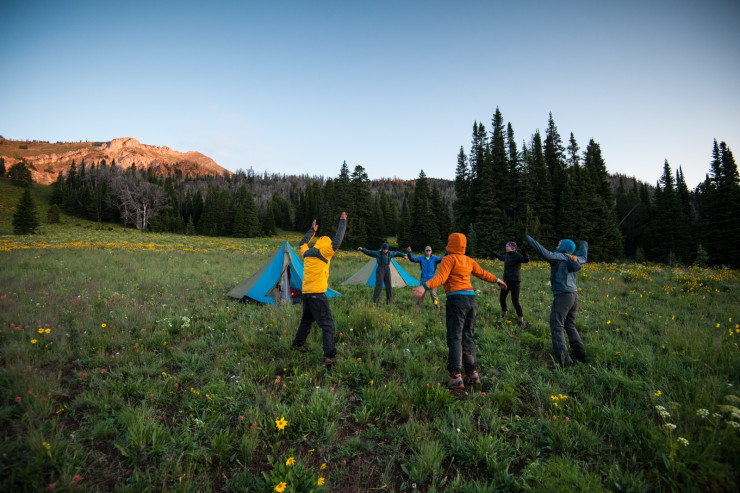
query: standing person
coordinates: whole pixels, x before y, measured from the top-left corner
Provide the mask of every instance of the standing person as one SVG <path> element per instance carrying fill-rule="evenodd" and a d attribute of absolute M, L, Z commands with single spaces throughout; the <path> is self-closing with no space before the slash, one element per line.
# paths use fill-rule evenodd
<path fill-rule="evenodd" d="M 303 313 L 297 332 L 290 349 L 308 352 L 304 345 L 309 334 L 314 321 L 322 328 L 324 363 L 328 368 L 336 362 L 336 351 L 334 339 L 335 327 L 328 301 L 325 293 L 328 287 L 329 269 L 331 259 L 340 246 L 344 236 L 347 217 L 346 213 L 342 212 L 337 230 L 333 240 L 326 236 L 320 237 L 310 249 L 308 244 L 314 236 L 317 229 L 316 219 L 299 244 L 300 252 L 304 259 L 304 272 L 302 290 Z"/>
<path fill-rule="evenodd" d="M 421 270 L 421 282 L 425 282 L 433 277 L 438 263 L 442 261 L 442 257 L 432 255 L 432 250 L 431 246 L 425 246 L 425 255 L 417 257 L 412 256 L 412 251 L 410 245 L 407 249 L 407 256 L 409 260 L 420 264 Z M 437 293 L 435 288 L 430 290 L 430 295 L 433 303 L 437 310 L 441 310 Z M 417 301 L 417 306 L 421 306 L 424 295 Z"/>
<path fill-rule="evenodd" d="M 464 234 L 452 233 L 448 238 L 447 255 L 443 258 L 435 275 L 430 279 L 414 289 L 413 296 L 417 299 L 421 299 L 425 291 L 443 285 L 446 295 L 446 321 L 448 352 L 448 363 L 447 367 L 450 377 L 447 387 L 453 389 L 463 389 L 466 384 L 480 384 L 481 382 L 477 369 L 476 348 L 473 336 L 477 312 L 477 301 L 470 279 L 471 274 L 490 283 L 498 283 L 503 289 L 508 286 L 493 274 L 483 269 L 471 258 L 465 255 L 467 240 Z M 465 373 L 465 381 L 462 377 L 463 369 Z"/>
<path fill-rule="evenodd" d="M 588 242 L 581 240 L 578 251 L 574 254 L 576 247 L 572 240 L 564 239 L 559 242 L 554 252 L 549 251 L 529 236 L 525 236 L 525 241 L 531 245 L 540 256 L 550 263 L 551 268 L 550 281 L 553 298 L 549 322 L 555 360 L 558 365 L 565 367 L 573 365 L 573 359 L 582 362 L 586 362 L 587 358 L 584 345 L 576 328 L 576 315 L 579 303 L 576 281 L 576 273 L 587 260 Z M 567 335 L 572 352 L 572 359 L 565 341 L 563 329 Z"/>
<path fill-rule="evenodd" d="M 523 312 L 519 300 L 521 277 L 521 263 L 529 263 L 529 257 L 525 248 L 521 248 L 521 255 L 517 250 L 517 244 L 511 241 L 506 244 L 505 249 L 506 254 L 502 255 L 495 251 L 491 252 L 496 258 L 504 262 L 504 272 L 503 277 L 504 281 L 507 285 L 508 289 L 501 289 L 500 297 L 499 299 L 503 318 L 507 318 L 507 306 L 506 299 L 509 293 L 511 293 L 511 300 L 517 314 L 519 325 L 524 328 L 528 327 L 523 318 Z"/>
<path fill-rule="evenodd" d="M 373 303 L 378 306 L 380 294 L 385 281 L 386 297 L 387 305 L 392 302 L 392 287 L 390 271 L 390 267 L 391 259 L 395 257 L 404 257 L 405 255 L 401 252 L 396 251 L 394 252 L 389 251 L 389 245 L 386 241 L 378 251 L 368 250 L 362 247 L 358 247 L 358 250 L 361 251 L 366 255 L 377 259 L 376 280 L 373 296 Z"/>

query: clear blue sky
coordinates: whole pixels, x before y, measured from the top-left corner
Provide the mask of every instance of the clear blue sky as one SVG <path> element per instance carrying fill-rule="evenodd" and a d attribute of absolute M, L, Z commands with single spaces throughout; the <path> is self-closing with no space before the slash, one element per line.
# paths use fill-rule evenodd
<path fill-rule="evenodd" d="M 489 127 L 496 106 L 514 129 L 520 147 L 538 128 L 544 135 L 550 111 L 565 142 L 572 131 L 583 151 L 591 138 L 600 144 L 609 172 L 620 172 L 651 183 L 658 181 L 666 158 L 674 170 L 681 166 L 691 189 L 703 180 L 709 169 L 713 139 L 725 141 L 740 157 L 740 2 L 734 1 L 463 1 L 213 1 L 140 2 L 3 0 L 0 4 L 0 134 L 7 138 L 58 141 L 103 141 L 132 136 L 142 143 L 204 153 L 226 168 L 336 177 L 343 161 L 365 167 L 370 177 L 416 178 L 422 168 L 429 177 L 453 179 L 460 146 L 468 153 L 474 120 Z"/>

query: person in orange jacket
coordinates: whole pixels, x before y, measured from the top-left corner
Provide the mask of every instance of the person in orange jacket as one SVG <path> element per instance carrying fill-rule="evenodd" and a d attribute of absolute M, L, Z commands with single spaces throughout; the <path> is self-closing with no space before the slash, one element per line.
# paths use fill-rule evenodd
<path fill-rule="evenodd" d="M 443 285 L 446 296 L 446 323 L 448 351 L 448 370 L 450 377 L 447 387 L 453 389 L 463 389 L 466 384 L 481 384 L 477 368 L 476 349 L 473 337 L 475 323 L 477 315 L 477 305 L 476 296 L 470 280 L 471 274 L 487 282 L 496 283 L 504 289 L 508 288 L 506 283 L 493 274 L 481 268 L 476 261 L 465 255 L 467 240 L 462 233 L 453 233 L 448 236 L 447 254 L 440 263 L 435 275 L 413 290 L 412 296 L 418 300 L 424 295 L 425 291 Z M 461 377 L 464 369 L 465 378 Z"/>

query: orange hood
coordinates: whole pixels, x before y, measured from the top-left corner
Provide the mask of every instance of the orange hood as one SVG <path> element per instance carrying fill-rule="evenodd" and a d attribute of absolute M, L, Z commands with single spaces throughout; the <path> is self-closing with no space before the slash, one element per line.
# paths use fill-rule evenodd
<path fill-rule="evenodd" d="M 466 236 L 460 233 L 453 233 L 449 235 L 446 250 L 448 254 L 457 254 L 464 255 L 466 250 L 467 241 Z"/>

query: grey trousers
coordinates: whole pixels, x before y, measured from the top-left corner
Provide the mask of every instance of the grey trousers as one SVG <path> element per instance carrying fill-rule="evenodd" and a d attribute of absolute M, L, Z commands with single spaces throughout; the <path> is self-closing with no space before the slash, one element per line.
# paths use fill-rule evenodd
<path fill-rule="evenodd" d="M 554 357 L 556 362 L 562 366 L 569 366 L 573 364 L 565 339 L 566 334 L 574 357 L 579 360 L 584 360 L 586 356 L 585 348 L 576 327 L 576 315 L 579 304 L 578 294 L 575 292 L 571 293 L 563 293 L 555 295 L 553 299 L 550 316 L 550 326 Z"/>

